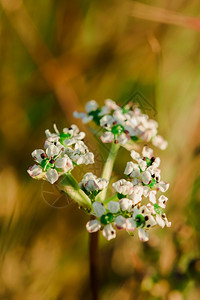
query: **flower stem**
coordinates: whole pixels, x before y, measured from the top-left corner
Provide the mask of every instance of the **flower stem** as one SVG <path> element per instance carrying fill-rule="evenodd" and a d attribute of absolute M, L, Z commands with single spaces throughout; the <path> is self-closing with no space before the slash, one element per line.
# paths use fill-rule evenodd
<path fill-rule="evenodd" d="M 108 157 L 104 166 L 103 171 L 101 177 L 108 180 L 109 181 L 111 176 L 114 164 L 118 151 L 120 147 L 120 145 L 119 144 L 115 144 L 113 143 L 110 149 L 110 151 Z M 106 198 L 106 197 L 108 186 L 101 192 L 100 197 L 101 201 L 104 202 L 104 201 Z"/>
<path fill-rule="evenodd" d="M 89 234 L 89 252 L 90 270 L 90 284 L 91 290 L 92 300 L 98 300 L 98 259 L 98 242 L 99 234 L 98 232 L 94 232 Z M 92 217 L 91 219 L 93 219 Z"/>
<path fill-rule="evenodd" d="M 58 189 L 63 192 L 67 195 L 71 197 L 79 206 L 86 208 L 91 208 L 92 204 L 90 199 L 80 188 L 77 181 L 75 179 L 71 174 L 65 174 L 62 176 L 62 180 L 59 181 L 56 186 L 57 186 Z"/>

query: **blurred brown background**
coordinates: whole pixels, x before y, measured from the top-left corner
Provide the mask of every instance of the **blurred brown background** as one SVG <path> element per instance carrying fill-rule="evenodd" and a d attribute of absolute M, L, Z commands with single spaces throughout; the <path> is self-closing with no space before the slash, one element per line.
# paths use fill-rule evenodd
<path fill-rule="evenodd" d="M 54 203 L 59 196 L 49 185 L 30 179 L 25 170 L 33 163 L 30 154 L 34 149 L 42 147 L 45 128 L 51 128 L 54 120 L 60 128 L 75 122 L 81 126 L 72 116 L 73 110 L 82 110 L 87 100 L 96 99 L 101 105 L 106 97 L 115 100 L 126 99 L 133 91 L 139 91 L 148 101 L 147 113 L 159 122 L 160 132 L 169 142 L 169 147 L 163 152 L 157 150 L 156 154 L 161 156 L 163 178 L 170 182 L 169 198 L 167 213 L 172 226 L 169 230 L 157 228 L 151 231 L 149 243 L 141 243 L 136 235 L 130 238 L 125 232 L 119 233 L 116 240 L 108 242 L 102 237 L 100 243 L 100 294 L 102 300 L 112 299 L 119 300 L 144 299 L 199 300 L 200 290 L 199 284 L 200 274 L 199 243 L 200 173 L 199 169 L 200 151 L 200 23 L 199 15 L 200 2 L 196 0 L 189 1 L 181 0 L 174 1 L 164 0 L 149 1 L 93 0 L 54 1 L 46 0 L 0 0 L 0 115 L 1 119 L 0 138 L 0 246 L 1 255 L 0 300 L 64 300 L 89 299 L 88 244 L 88 235 L 84 227 L 89 217 L 82 212 L 68 199 L 60 199 Z M 99 174 L 108 149 L 98 150 L 99 144 L 88 135 L 88 145 L 95 154 L 98 164 L 87 169 Z M 124 160 L 116 167 L 115 178 L 122 172 L 129 155 L 124 151 Z"/>

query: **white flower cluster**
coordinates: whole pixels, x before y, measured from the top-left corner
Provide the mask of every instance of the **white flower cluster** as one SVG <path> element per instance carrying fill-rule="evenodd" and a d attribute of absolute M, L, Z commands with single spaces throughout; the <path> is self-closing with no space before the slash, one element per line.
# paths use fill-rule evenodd
<path fill-rule="evenodd" d="M 82 119 L 83 123 L 87 123 L 93 120 L 96 124 L 101 126 L 103 128 L 104 132 L 101 137 L 102 143 L 110 143 L 114 142 L 123 145 L 127 143 L 130 140 L 136 141 L 139 140 L 147 142 L 151 141 L 153 145 L 163 150 L 167 147 L 167 141 L 164 140 L 162 136 L 158 135 L 158 123 L 151 119 L 149 119 L 148 115 L 142 113 L 140 109 L 130 104 L 121 107 L 111 100 L 107 99 L 104 106 L 100 108 L 95 100 L 92 100 L 87 103 L 85 107 L 86 113 L 82 113 L 74 112 L 74 117 Z"/>
<path fill-rule="evenodd" d="M 113 184 L 113 188 L 117 194 L 118 200 L 108 202 L 107 206 L 97 201 L 93 203 L 93 208 L 92 213 L 97 219 L 89 221 L 86 225 L 87 230 L 90 232 L 94 232 L 103 229 L 103 235 L 109 240 L 116 237 L 116 229 L 124 229 L 132 233 L 137 227 L 139 237 L 141 241 L 146 241 L 149 239 L 148 230 L 158 224 L 162 229 L 165 225 L 170 228 L 171 224 L 167 219 L 166 215 L 164 212 L 168 198 L 162 194 L 157 200 L 156 196 L 159 191 L 164 192 L 169 188 L 169 184 L 161 180 L 160 171 L 158 168 L 160 164 L 160 159 L 153 156 L 153 150 L 145 146 L 142 152 L 142 158 L 137 152 L 133 151 L 131 153 L 132 158 L 136 161 L 136 163 L 128 162 L 124 173 L 127 175 L 129 180 L 121 179 L 114 183 Z M 141 203 L 145 199 L 150 201 L 146 204 Z"/>
<path fill-rule="evenodd" d="M 75 165 L 86 164 L 86 165 L 94 163 L 94 157 L 93 153 L 89 151 L 87 147 L 82 140 L 85 136 L 85 132 L 79 132 L 79 128 L 75 125 L 73 125 L 69 128 L 64 128 L 62 133 L 59 132 L 55 124 L 54 126 L 55 133 L 51 133 L 48 129 L 45 132 L 47 137 L 44 144 L 44 150 L 40 149 L 37 149 L 32 152 L 32 156 L 37 163 L 29 168 L 28 171 L 29 175 L 35 179 L 41 179 L 48 180 L 52 184 L 56 182 L 60 176 L 71 171 Z"/>
<path fill-rule="evenodd" d="M 110 240 L 116 237 L 116 229 L 123 229 L 130 233 L 138 229 L 138 234 L 141 241 L 148 241 L 149 237 L 148 233 L 149 229 L 157 225 L 170 227 L 171 225 L 164 212 L 168 198 L 163 195 L 157 195 L 157 193 L 165 193 L 168 189 L 170 185 L 161 179 L 160 162 L 160 157 L 154 157 L 152 148 L 145 146 L 142 151 L 142 155 L 132 149 L 131 156 L 133 160 L 127 163 L 124 173 L 127 177 L 117 181 L 112 184 L 115 194 L 110 198 L 106 198 L 106 194 L 112 170 L 110 166 L 114 164 L 115 155 L 109 155 L 102 174 L 108 179 L 99 178 L 90 172 L 85 174 L 79 185 L 70 173 L 75 166 L 83 164 L 87 165 L 94 163 L 94 155 L 88 148 L 83 141 L 86 133 L 80 132 L 77 126 L 72 124 L 70 128 L 65 128 L 60 133 L 54 123 L 54 134 L 47 129 L 44 149 L 37 149 L 32 152 L 32 156 L 37 164 L 31 166 L 28 170 L 29 175 L 33 178 L 47 180 L 52 184 L 56 182 L 60 176 L 66 174 L 65 178 L 70 178 L 69 184 L 72 186 L 75 193 L 70 195 L 84 210 L 92 215 L 92 219 L 85 225 L 89 232 L 95 232 L 101 229 L 104 237 Z M 152 142 L 153 145 L 161 149 L 167 148 L 167 143 L 157 132 L 158 125 L 156 121 L 152 120 L 146 115 L 141 113 L 140 109 L 130 104 L 121 107 L 111 100 L 107 99 L 104 106 L 99 108 L 97 102 L 93 100 L 88 102 L 85 107 L 86 113 L 79 113 L 75 112 L 74 117 L 81 118 L 84 123 L 93 121 L 103 129 L 103 133 L 100 139 L 105 143 L 117 143 L 123 145 L 130 141 L 141 141 Z M 118 150 L 118 146 L 113 145 Z"/>

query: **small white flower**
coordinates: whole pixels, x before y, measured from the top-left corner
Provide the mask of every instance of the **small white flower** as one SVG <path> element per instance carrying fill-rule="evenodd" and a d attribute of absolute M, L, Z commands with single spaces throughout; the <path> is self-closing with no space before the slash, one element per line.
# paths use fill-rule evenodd
<path fill-rule="evenodd" d="M 130 195 L 133 191 L 133 184 L 132 186 L 131 182 L 124 180 L 126 179 L 122 179 L 120 180 L 116 181 L 118 182 L 113 183 L 113 187 L 115 190 L 117 192 L 123 195 Z"/>
<path fill-rule="evenodd" d="M 72 162 L 68 156 L 66 155 L 63 156 L 63 149 L 60 148 L 53 144 L 49 144 L 49 145 L 46 150 L 46 154 L 42 149 L 38 149 L 32 152 L 33 157 L 40 165 L 29 168 L 28 172 L 30 176 L 36 179 L 44 179 L 48 180 L 51 184 L 55 183 L 58 180 L 59 176 L 63 174 L 72 169 L 73 169 L 73 165 Z"/>
<path fill-rule="evenodd" d="M 81 183 L 80 184 L 79 183 L 80 187 L 84 187 L 86 190 L 90 192 L 97 191 L 101 190 L 107 186 L 108 182 L 106 179 L 101 178 L 97 178 L 93 173 L 89 172 L 84 175 L 84 176 Z"/>
<path fill-rule="evenodd" d="M 141 241 L 147 241 L 148 239 L 148 234 L 146 231 L 157 224 L 155 220 L 151 214 L 151 210 L 149 210 L 147 206 L 144 205 L 139 208 L 134 208 L 133 217 L 133 219 L 136 223 L 137 228 L 138 226 L 138 234 Z"/>

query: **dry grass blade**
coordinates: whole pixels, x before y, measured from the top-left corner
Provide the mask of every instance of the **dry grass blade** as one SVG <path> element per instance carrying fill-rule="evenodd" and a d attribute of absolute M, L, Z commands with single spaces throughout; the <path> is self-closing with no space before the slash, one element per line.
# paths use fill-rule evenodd
<path fill-rule="evenodd" d="M 128 4 L 128 8 L 130 15 L 134 17 L 161 23 L 174 25 L 193 29 L 199 31 L 200 31 L 200 19 L 188 16 L 185 16 L 179 13 L 169 10 L 144 4 L 137 2 L 132 2 Z"/>

